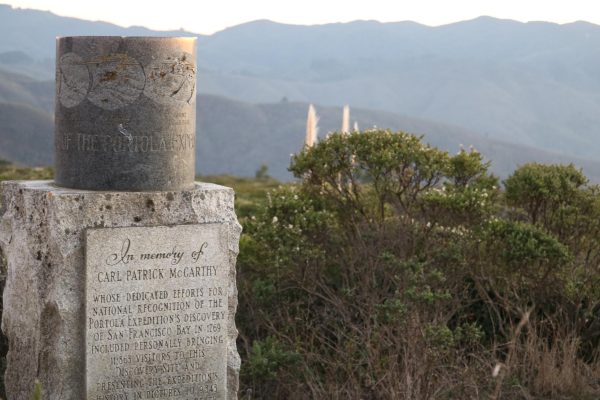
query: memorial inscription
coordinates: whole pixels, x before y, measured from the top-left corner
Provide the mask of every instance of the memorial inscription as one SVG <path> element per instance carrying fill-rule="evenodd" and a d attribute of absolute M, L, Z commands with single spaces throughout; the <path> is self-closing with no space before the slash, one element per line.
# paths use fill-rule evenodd
<path fill-rule="evenodd" d="M 63 133 L 62 138 L 56 145 L 60 150 L 67 150 L 72 149 L 82 152 L 111 152 L 115 153 L 128 152 L 140 153 L 169 152 L 181 152 L 195 149 L 195 134 L 164 135 L 161 137 L 156 137 L 159 135 L 138 135 L 134 136 L 127 132 L 123 124 L 119 124 L 116 128 L 122 131 L 122 136 L 118 136 L 76 133 Z"/>
<path fill-rule="evenodd" d="M 227 398 L 227 355 L 228 281 L 227 232 L 225 224 L 204 224 L 167 227 L 136 227 L 91 229 L 87 231 L 86 254 L 86 386 L 88 400 L 147 399 L 214 400 Z"/>

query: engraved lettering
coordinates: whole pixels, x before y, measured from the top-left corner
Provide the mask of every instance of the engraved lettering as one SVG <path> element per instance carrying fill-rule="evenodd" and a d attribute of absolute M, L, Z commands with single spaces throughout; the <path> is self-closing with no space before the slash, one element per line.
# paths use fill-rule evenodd
<path fill-rule="evenodd" d="M 120 263 L 126 264 L 133 260 L 135 256 L 128 254 L 131 244 L 130 238 L 126 238 L 122 243 L 121 250 L 120 254 L 114 253 L 109 256 L 106 260 L 106 264 L 112 266 L 116 265 Z"/>
<path fill-rule="evenodd" d="M 192 253 L 192 258 L 194 262 L 197 262 L 199 258 L 203 254 L 204 248 L 205 250 L 207 246 L 208 248 L 208 244 L 207 242 L 203 242 L 200 246 L 200 248 Z"/>
<path fill-rule="evenodd" d="M 224 224 L 207 224 L 172 227 L 143 227 L 94 229 L 87 232 L 86 262 L 88 278 L 86 282 L 87 398 L 94 399 L 224 399 L 226 395 L 228 300 L 228 272 L 224 268 L 228 259 L 221 242 L 226 236 Z M 179 146 L 177 141 L 167 142 L 165 147 Z M 103 140 L 98 139 L 99 146 L 105 146 Z M 85 143 L 93 148 L 93 140 Z"/>
<path fill-rule="evenodd" d="M 63 133 L 63 138 L 57 142 L 58 149 L 67 150 L 72 149 L 81 152 L 106 152 L 119 153 L 128 152 L 132 153 L 165 152 L 185 152 L 194 150 L 195 146 L 195 133 L 163 135 L 159 133 L 153 134 L 132 134 L 128 131 L 128 137 L 122 134 L 114 135 L 106 135 L 79 133 L 73 134 Z M 71 136 L 76 137 L 76 146 L 70 146 L 71 140 Z"/>

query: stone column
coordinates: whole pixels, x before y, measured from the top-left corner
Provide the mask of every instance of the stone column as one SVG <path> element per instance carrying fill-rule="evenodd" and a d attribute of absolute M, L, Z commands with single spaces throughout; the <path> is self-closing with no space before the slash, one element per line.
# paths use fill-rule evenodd
<path fill-rule="evenodd" d="M 192 187 L 195 174 L 196 112 L 196 38 L 171 38 L 149 37 L 140 38 L 114 37 L 64 37 L 57 39 L 55 116 L 56 184 L 65 187 L 98 190 L 114 190 L 135 191 L 188 189 Z"/>
<path fill-rule="evenodd" d="M 56 181 L 4 182 L 0 187 L 0 250 L 6 257 L 8 273 L 4 294 L 2 328 L 9 341 L 5 384 L 9 400 L 30 400 L 36 379 L 42 384 L 43 399 L 80 400 L 220 400 L 237 398 L 240 361 L 236 348 L 235 316 L 237 296 L 235 263 L 241 228 L 234 214 L 232 189 L 194 181 L 195 147 L 195 39 L 174 38 L 70 37 L 57 40 L 56 135 Z"/>
<path fill-rule="evenodd" d="M 9 341 L 8 365 L 5 380 L 8 400 L 30 400 L 35 379 L 41 381 L 44 399 L 80 400 L 85 399 L 133 399 L 136 392 L 142 392 L 142 399 L 236 399 L 240 362 L 236 347 L 235 315 L 237 296 L 235 263 L 241 229 L 234 214 L 232 189 L 198 182 L 192 190 L 157 192 L 118 192 L 77 190 L 60 188 L 48 181 L 8 182 L 1 184 L 0 244 L 9 267 L 4 297 L 2 328 Z M 101 254 L 89 254 L 86 267 L 86 234 L 92 231 L 123 237 L 118 230 L 124 227 L 141 229 L 142 235 L 136 235 L 136 240 L 151 242 L 155 251 L 143 249 L 146 254 L 165 254 L 172 251 L 185 253 L 176 265 L 168 257 L 157 264 L 166 274 L 142 281 L 142 289 L 124 274 L 124 268 L 112 269 L 121 272 L 122 285 L 114 290 L 105 275 L 98 281 L 97 273 L 89 275 L 91 256 L 102 262 L 115 253 L 121 255 L 121 241 L 109 243 Z M 172 267 L 182 272 L 186 267 L 197 267 L 190 258 L 206 241 L 222 257 L 215 266 L 222 275 L 212 289 L 221 287 L 223 294 L 207 292 L 213 276 L 197 276 L 195 268 L 188 277 L 170 278 L 166 272 Z M 152 349 L 133 350 L 135 344 L 160 339 L 158 331 L 140 337 L 141 327 L 127 322 L 145 317 L 179 315 L 179 321 L 148 321 L 146 328 L 171 328 L 171 339 L 183 339 L 178 347 L 165 347 L 165 342 Z M 89 306 L 101 307 L 174 303 L 191 300 L 191 306 L 175 307 L 170 311 L 132 309 L 119 312 L 106 308 L 105 317 L 91 315 Z M 136 299 L 121 298 L 113 303 L 95 303 L 89 292 L 90 287 L 108 288 L 108 294 L 138 293 Z M 201 239 L 191 250 L 178 237 L 178 230 L 198 226 Z M 92 354 L 92 346 L 129 343 L 130 350 L 115 349 L 109 353 Z M 99 366 L 93 370 L 100 376 L 89 376 L 92 368 L 88 361 L 86 377 L 86 355 L 97 363 L 110 362 L 113 356 L 123 357 L 107 367 Z M 99 327 L 97 321 L 123 319 L 125 326 Z M 128 255 L 140 258 L 140 244 L 132 239 Z M 189 317 L 205 311 L 210 313 L 207 321 Z M 166 293 L 166 299 L 154 298 L 139 293 L 157 293 Z M 226 321 L 214 320 L 212 312 L 226 313 Z M 151 227 L 174 227 L 171 233 L 158 232 Z M 204 293 L 177 291 L 182 288 L 202 288 Z M 181 330 L 188 326 L 202 331 L 176 332 L 178 324 Z M 127 389 L 126 385 L 134 386 L 141 376 L 144 386 Z M 208 301 L 220 299 L 224 302 L 209 308 Z M 208 326 L 221 327 L 219 332 L 206 332 Z M 138 261 L 141 270 L 153 260 Z M 199 339 L 211 337 L 209 344 L 198 344 Z M 108 397 L 87 397 L 86 390 L 95 394 Z M 203 301 L 203 307 L 195 308 L 195 300 Z M 138 332 L 137 337 L 129 336 L 130 328 Z M 127 359 L 143 354 L 144 360 Z M 208 231 L 217 226 L 217 237 Z M 114 340 L 107 338 L 111 328 Z M 176 360 L 181 351 L 188 354 Z M 104 336 L 94 340 L 94 333 Z M 144 384 L 154 378 L 155 384 Z M 190 286 L 185 280 L 196 282 Z M 127 376 L 118 375 L 127 370 Z M 204 354 L 193 352 L 202 349 Z"/>

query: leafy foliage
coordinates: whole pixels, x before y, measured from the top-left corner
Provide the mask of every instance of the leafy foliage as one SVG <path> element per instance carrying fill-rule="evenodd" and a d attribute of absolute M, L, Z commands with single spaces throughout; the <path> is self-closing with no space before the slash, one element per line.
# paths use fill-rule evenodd
<path fill-rule="evenodd" d="M 300 183 L 269 191 L 266 202 L 245 220 L 239 260 L 240 310 L 238 314 L 244 370 L 243 388 L 255 398 L 293 398 L 439 399 L 456 398 L 547 398 L 549 387 L 565 399 L 572 395 L 599 395 L 598 372 L 599 308 L 598 210 L 599 192 L 572 166 L 524 165 L 506 180 L 504 192 L 477 150 L 461 150 L 454 156 L 422 143 L 420 137 L 400 132 L 373 130 L 360 133 L 329 135 L 327 139 L 293 156 L 290 168 Z M 577 349 L 543 366 L 565 341 L 576 340 Z M 562 378 L 566 369 L 579 371 L 585 378 L 574 383 Z M 554 382 L 549 386 L 537 385 L 542 381 Z M 501 373 L 491 375 L 494 365 Z"/>

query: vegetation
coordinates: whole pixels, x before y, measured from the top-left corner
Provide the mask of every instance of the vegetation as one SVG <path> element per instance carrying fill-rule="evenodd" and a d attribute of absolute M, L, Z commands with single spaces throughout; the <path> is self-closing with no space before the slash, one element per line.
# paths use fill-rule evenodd
<path fill-rule="evenodd" d="M 271 190 L 266 203 L 245 220 L 238 265 L 240 350 L 243 358 L 242 389 L 251 398 L 473 399 L 594 399 L 600 397 L 600 244 L 600 199 L 597 186 L 589 185 L 582 173 L 572 166 L 523 165 L 504 182 L 504 191 L 478 152 L 462 150 L 453 156 L 422 143 L 419 137 L 399 132 L 370 131 L 347 135 L 335 134 L 294 156 L 290 168 L 300 183 Z"/>
<path fill-rule="evenodd" d="M 257 175 L 263 174 L 256 178 L 245 178 L 226 175 L 211 176 L 210 175 L 197 177 L 200 181 L 213 183 L 233 188 L 235 192 L 235 203 L 236 213 L 239 219 L 243 221 L 248 217 L 256 212 L 256 210 L 266 203 L 268 192 L 281 186 L 280 182 L 266 175 L 266 171 L 262 167 L 257 171 Z"/>
<path fill-rule="evenodd" d="M 200 179 L 235 188 L 237 213 L 244 228 L 238 261 L 239 306 L 237 320 L 240 335 L 238 346 L 242 359 L 240 398 L 331 399 L 557 399 L 590 400 L 600 398 L 600 187 L 590 184 L 582 172 L 571 165 L 525 164 L 503 182 L 491 174 L 480 153 L 461 149 L 455 156 L 424 144 L 418 136 L 375 129 L 361 133 L 335 134 L 293 156 L 290 168 L 298 183 L 281 185 L 262 166 L 255 179 L 208 175 Z M 5 164 L 0 166 L 0 179 L 50 177 L 50 170 L 29 171 Z"/>
<path fill-rule="evenodd" d="M 52 179 L 53 175 L 52 169 L 48 167 L 40 167 L 36 168 L 20 167 L 14 165 L 5 160 L 0 159 L 0 181 L 7 180 L 35 180 Z"/>

